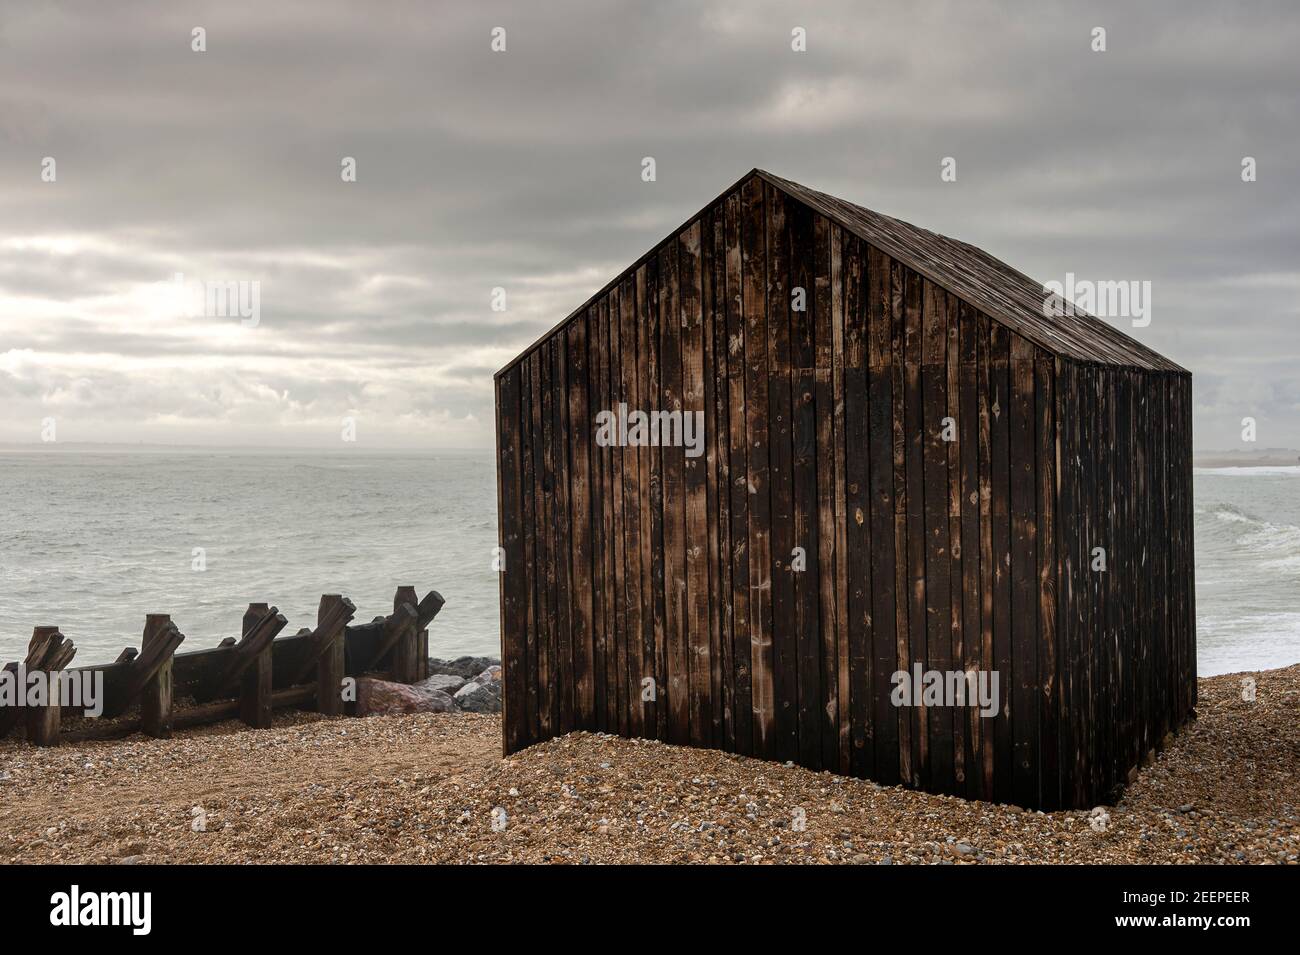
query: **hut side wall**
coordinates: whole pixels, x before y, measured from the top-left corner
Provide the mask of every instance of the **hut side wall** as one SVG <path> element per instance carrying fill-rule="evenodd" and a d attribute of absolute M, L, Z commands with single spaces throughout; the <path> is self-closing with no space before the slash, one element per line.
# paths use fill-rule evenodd
<path fill-rule="evenodd" d="M 1062 449 L 1059 631 L 1066 663 L 1061 703 L 1063 776 L 1062 803 L 1078 806 L 1096 803 L 1124 784 L 1131 769 L 1195 714 L 1196 664 L 1192 541 L 1191 382 L 1189 375 L 1096 366 L 1057 366 Z"/>
<path fill-rule="evenodd" d="M 1061 362 L 755 176 L 690 222 L 580 313 L 496 378 L 506 753 L 578 728 L 716 748 L 942 792 L 1036 806 L 1089 805 L 1195 702 L 1190 605 L 1190 441 L 1187 379 Z M 600 447 L 594 416 L 623 402 L 631 409 L 703 413 L 705 448 L 698 458 L 679 447 Z M 998 715 L 982 719 L 974 708 L 896 707 L 891 676 L 919 664 L 924 670 L 998 672 Z M 1103 525 L 1116 544 L 1109 574 L 1087 572 L 1089 545 Z M 1133 453 L 1126 457 L 1104 436 L 1126 427 Z M 1157 573 L 1132 573 L 1141 542 Z M 1107 694 L 1131 693 L 1130 710 L 1114 710 Z M 1162 491 L 1143 496 L 1129 483 L 1140 478 Z M 791 308 L 795 288 L 805 289 L 805 311 Z"/>

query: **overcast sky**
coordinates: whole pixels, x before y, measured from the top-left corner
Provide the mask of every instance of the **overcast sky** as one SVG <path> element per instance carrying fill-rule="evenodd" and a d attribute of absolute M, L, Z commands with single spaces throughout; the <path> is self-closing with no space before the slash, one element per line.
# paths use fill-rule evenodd
<path fill-rule="evenodd" d="M 380 2 L 0 2 L 0 441 L 40 441 L 43 420 L 55 418 L 58 440 L 338 447 L 342 417 L 355 416 L 359 446 L 464 447 L 492 444 L 492 372 L 754 165 L 984 248 L 1037 279 L 1150 280 L 1151 326 L 1126 331 L 1194 371 L 1198 448 L 1240 447 L 1241 418 L 1258 418 L 1260 446 L 1300 446 L 1300 9 L 1293 3 L 774 3 Z M 259 283 L 260 323 L 187 313 L 172 277 Z M 957 181 L 940 181 L 942 158 L 957 159 Z M 656 158 L 657 182 L 641 181 L 642 157 Z M 356 157 L 356 183 L 341 180 L 342 157 Z M 1258 182 L 1241 181 L 1244 156 L 1256 158 Z M 491 310 L 494 286 L 507 289 L 507 311 Z M 506 52 L 491 51 L 492 28 L 506 29 Z M 806 28 L 807 52 L 791 50 L 793 28 Z M 193 28 L 205 28 L 207 52 L 191 50 Z M 1096 26 L 1106 28 L 1106 52 L 1091 50 Z M 42 181 L 45 157 L 55 159 L 55 182 Z"/>

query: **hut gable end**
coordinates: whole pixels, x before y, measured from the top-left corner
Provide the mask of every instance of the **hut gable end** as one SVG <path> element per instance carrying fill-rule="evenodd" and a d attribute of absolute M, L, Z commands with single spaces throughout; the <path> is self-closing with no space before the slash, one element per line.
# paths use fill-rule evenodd
<path fill-rule="evenodd" d="M 1045 316 L 1043 286 L 977 248 L 754 169 L 619 276 L 496 375 L 504 753 L 580 729 L 718 749 L 942 793 L 1045 809 L 1090 807 L 1109 800 L 1137 768 L 1194 714 L 1196 700 L 1191 473 L 1191 374 L 1091 315 Z"/>

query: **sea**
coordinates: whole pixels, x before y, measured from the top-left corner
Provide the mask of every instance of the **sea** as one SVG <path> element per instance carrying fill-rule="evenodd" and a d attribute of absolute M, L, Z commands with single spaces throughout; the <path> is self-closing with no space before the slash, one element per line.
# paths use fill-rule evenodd
<path fill-rule="evenodd" d="M 125 646 L 138 646 L 146 613 L 169 613 L 186 638 L 183 650 L 215 646 L 225 637 L 236 637 L 248 602 L 275 604 L 289 620 L 286 634 L 313 625 L 321 593 L 340 593 L 353 599 L 360 622 L 391 612 L 396 586 L 413 584 L 420 595 L 436 588 L 447 602 L 429 630 L 431 656 L 499 655 L 498 576 L 492 566 L 497 534 L 495 467 L 491 451 L 413 453 L 187 450 L 43 450 L 0 451 L 0 662 L 21 658 L 34 625 L 56 624 L 78 647 L 76 664 L 112 661 Z M 1300 663 L 1300 467 L 1195 469 L 1194 481 L 1198 671 L 1202 676 Z"/>

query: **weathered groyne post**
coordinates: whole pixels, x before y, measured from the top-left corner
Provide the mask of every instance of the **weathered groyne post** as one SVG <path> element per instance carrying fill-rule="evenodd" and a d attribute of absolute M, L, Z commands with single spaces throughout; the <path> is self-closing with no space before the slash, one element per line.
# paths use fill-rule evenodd
<path fill-rule="evenodd" d="M 236 717 L 253 728 L 269 728 L 275 707 L 312 706 L 327 717 L 344 714 L 344 678 L 385 671 L 396 682 L 413 683 L 427 675 L 428 626 L 446 603 L 439 593 L 430 589 L 421 599 L 412 585 L 402 585 L 394 593 L 394 612 L 364 625 L 351 626 L 357 607 L 342 594 L 321 595 L 315 628 L 277 640 L 288 621 L 275 607 L 263 602 L 251 602 L 243 616 L 240 639 L 225 638 L 215 647 L 177 655 L 176 650 L 185 638 L 167 613 L 148 613 L 140 649 L 125 647 L 113 663 L 78 668 L 65 682 L 86 678 L 102 680 L 102 715 L 107 721 L 62 730 L 63 708 L 80 717 L 80 703 L 60 696 L 61 680 L 56 675 L 70 664 L 76 647 L 54 626 L 36 627 L 23 663 L 13 662 L 3 668 L 13 674 L 45 673 L 50 695 L 44 706 L 0 706 L 0 738 L 21 721 L 31 743 L 50 746 L 62 740 L 95 740 L 125 736 L 138 731 L 157 738 L 167 738 L 173 729 Z M 118 719 L 138 704 L 139 717 Z M 194 703 L 176 708 L 177 695 Z"/>

